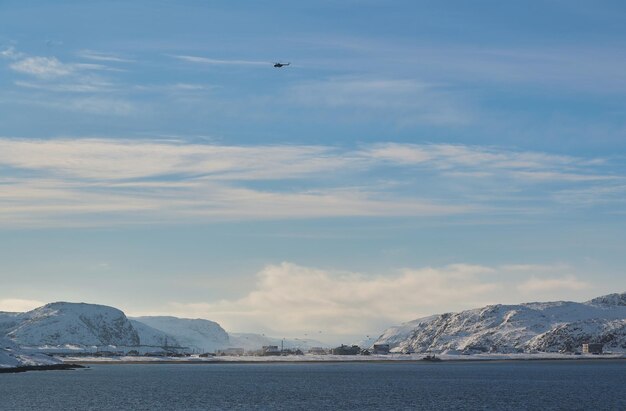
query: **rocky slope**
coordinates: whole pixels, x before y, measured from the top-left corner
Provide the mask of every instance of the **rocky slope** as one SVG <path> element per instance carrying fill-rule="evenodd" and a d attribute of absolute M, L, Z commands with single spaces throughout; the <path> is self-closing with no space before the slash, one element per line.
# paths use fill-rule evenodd
<path fill-rule="evenodd" d="M 493 305 L 456 313 L 449 313 L 422 318 L 385 330 L 375 343 L 380 344 L 390 344 L 394 351 L 479 353 L 484 352 L 504 353 L 527 352 L 572 352 L 579 351 L 583 342 L 603 342 L 606 351 L 626 352 L 626 292 L 599 297 L 584 303 L 566 302 L 530 303 L 515 305 Z"/>

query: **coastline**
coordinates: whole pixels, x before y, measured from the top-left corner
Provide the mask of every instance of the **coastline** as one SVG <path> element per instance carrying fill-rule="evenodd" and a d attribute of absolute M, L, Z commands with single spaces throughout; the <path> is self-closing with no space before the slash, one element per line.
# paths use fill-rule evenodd
<path fill-rule="evenodd" d="M 31 371 L 41 371 L 64 370 L 69 370 L 89 368 L 83 365 L 75 363 L 63 363 L 59 364 L 35 365 L 27 365 L 23 366 L 13 367 L 0 368 L 0 374 L 11 373 L 19 373 Z"/>
<path fill-rule="evenodd" d="M 217 357 L 202 358 L 194 357 L 183 359 L 175 357 L 160 358 L 156 357 L 74 357 L 56 358 L 63 363 L 55 364 L 29 365 L 14 367 L 0 368 L 0 374 L 36 371 L 72 370 L 88 368 L 92 365 L 164 365 L 168 364 L 185 365 L 205 365 L 238 364 L 246 365 L 257 364 L 407 364 L 419 365 L 449 363 L 457 364 L 466 363 L 496 363 L 519 362 L 585 362 L 608 361 L 626 361 L 626 354 L 613 354 L 577 356 L 558 354 L 529 354 L 525 355 L 476 355 L 472 356 L 444 355 L 440 356 L 441 361 L 434 361 L 424 360 L 422 355 L 406 356 L 408 355 L 370 356 L 306 356 L 296 357 L 292 356 L 282 357 Z"/>
<path fill-rule="evenodd" d="M 196 365 L 227 364 L 304 364 L 308 363 L 315 364 L 326 363 L 330 364 L 347 363 L 393 363 L 404 364 L 409 363 L 413 364 L 487 362 L 518 362 L 541 361 L 606 361 L 610 360 L 617 361 L 626 361 L 626 355 L 621 354 L 596 356 L 547 355 L 501 356 L 470 356 L 444 355 L 437 357 L 442 360 L 436 362 L 424 360 L 422 356 L 413 356 L 409 358 L 397 356 L 357 357 L 347 356 L 343 358 L 316 356 L 312 358 L 304 356 L 300 358 L 288 357 L 225 357 L 204 359 L 196 358 L 183 359 L 177 358 L 157 358 L 153 357 L 141 358 L 124 357 L 116 358 L 82 358 L 78 357 L 60 358 L 66 363 L 86 365 L 105 364 L 188 364 Z"/>

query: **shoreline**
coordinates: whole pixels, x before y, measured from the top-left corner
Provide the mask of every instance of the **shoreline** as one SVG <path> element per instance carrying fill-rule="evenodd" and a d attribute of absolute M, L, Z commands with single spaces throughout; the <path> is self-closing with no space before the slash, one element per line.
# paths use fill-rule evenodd
<path fill-rule="evenodd" d="M 82 361 L 75 358 L 70 359 L 72 364 L 83 365 L 131 365 L 146 364 L 150 365 L 161 364 L 217 365 L 220 364 L 320 364 L 324 363 L 331 364 L 340 364 L 344 363 L 359 364 L 373 363 L 386 364 L 431 364 L 452 363 L 521 362 L 527 362 L 566 361 L 577 362 L 600 361 L 626 361 L 626 356 L 613 356 L 609 357 L 555 358 L 481 358 L 462 359 L 454 358 L 444 358 L 439 361 L 432 361 L 420 359 L 330 359 L 326 360 L 322 359 L 255 360 L 234 359 L 216 360 L 170 360 L 166 359 L 162 360 L 155 359 L 143 360 L 95 360 L 87 359 Z"/>
<path fill-rule="evenodd" d="M 83 365 L 75 363 L 62 363 L 60 364 L 34 365 L 21 366 L 15 367 L 0 368 L 0 374 L 11 373 L 19 373 L 31 371 L 44 371 L 67 370 L 71 370 L 88 368 Z"/>

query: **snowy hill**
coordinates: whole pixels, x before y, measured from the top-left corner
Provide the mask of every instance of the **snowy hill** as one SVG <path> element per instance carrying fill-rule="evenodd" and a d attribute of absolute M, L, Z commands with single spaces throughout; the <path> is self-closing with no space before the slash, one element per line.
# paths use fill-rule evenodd
<path fill-rule="evenodd" d="M 177 345 L 202 351 L 211 352 L 216 349 L 223 348 L 230 346 L 229 336 L 220 325 L 212 321 L 201 319 L 188 319 L 166 316 L 148 316 L 144 317 L 138 317 L 131 320 L 136 329 L 141 332 L 139 333 L 143 344 L 147 337 L 146 329 L 143 326 L 151 328 L 153 330 L 159 330 L 168 335 L 167 345 L 172 346 Z M 165 345 L 163 340 L 159 345 Z"/>
<path fill-rule="evenodd" d="M 23 313 L 9 312 L 4 312 L 0 311 L 0 339 L 10 331 L 21 323 Z"/>
<path fill-rule="evenodd" d="M 54 302 L 25 313 L 0 312 L 0 338 L 5 337 L 20 347 L 44 347 L 49 351 L 54 348 L 67 347 L 74 349 L 97 346 L 137 347 L 142 346 L 147 349 L 162 347 L 184 347 L 204 351 L 212 351 L 230 346 L 228 334 L 216 322 L 200 319 L 182 319 L 174 317 L 143 317 L 129 320 L 123 312 L 116 308 L 100 305 L 80 303 Z"/>
<path fill-rule="evenodd" d="M 62 363 L 61 361 L 42 354 L 25 353 L 19 349 L 15 343 L 5 338 L 0 338 L 0 369 L 28 366 L 49 365 Z"/>
<path fill-rule="evenodd" d="M 281 345 L 281 339 L 250 333 L 229 335 L 218 323 L 203 319 L 189 319 L 166 316 L 149 316 L 129 318 L 121 311 L 115 308 L 101 305 L 78 303 L 55 302 L 25 313 L 0 312 L 0 338 L 4 337 L 21 347 L 42 347 L 44 352 L 53 352 L 57 349 L 74 349 L 81 350 L 92 346 L 144 347 L 138 351 L 154 351 L 166 346 L 171 348 L 184 347 L 193 350 L 208 352 L 230 347 L 241 347 L 247 350 L 256 350 L 265 345 Z M 298 348 L 305 350 L 313 346 L 325 346 L 320 341 L 299 339 L 284 339 L 284 348 Z"/>
<path fill-rule="evenodd" d="M 385 343 L 390 345 L 394 351 L 408 350 L 418 352 L 459 352 L 468 353 L 491 352 L 504 353 L 527 352 L 572 352 L 580 350 L 583 342 L 599 342 L 604 344 L 605 350 L 616 352 L 626 352 L 626 293 L 599 297 L 584 303 L 566 302 L 530 303 L 515 305 L 493 305 L 456 313 L 449 313 L 422 318 L 385 330 L 376 343 Z"/>
<path fill-rule="evenodd" d="M 135 320 L 130 319 L 131 324 L 136 331 L 139 337 L 140 345 L 150 347 L 178 347 L 182 345 L 175 337 L 162 331 Z"/>
<path fill-rule="evenodd" d="M 78 303 L 57 302 L 48 304 L 28 312 L 10 315 L 4 313 L 0 317 L 0 326 L 8 338 L 21 346 L 61 345 L 72 344 L 88 346 L 95 345 L 123 345 L 130 346 L 139 344 L 139 336 L 123 312 L 115 308 L 101 305 Z"/>

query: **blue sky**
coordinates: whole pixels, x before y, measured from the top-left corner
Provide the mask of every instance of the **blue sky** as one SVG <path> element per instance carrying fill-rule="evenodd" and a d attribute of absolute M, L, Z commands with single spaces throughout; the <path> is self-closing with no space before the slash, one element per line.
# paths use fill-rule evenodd
<path fill-rule="evenodd" d="M 626 254 L 626 50 L 626 7 L 618 1 L 345 1 L 306 2 L 146 1 L 4 1 L 0 6 L 0 289 L 0 310 L 25 309 L 54 299 L 112 304 L 132 314 L 164 313 L 213 319 L 231 330 L 301 336 L 315 328 L 330 340 L 374 334 L 389 325 L 437 312 L 464 309 L 488 303 L 554 299 L 583 300 L 604 293 L 624 291 Z M 273 61 L 292 62 L 288 68 L 273 69 Z"/>

